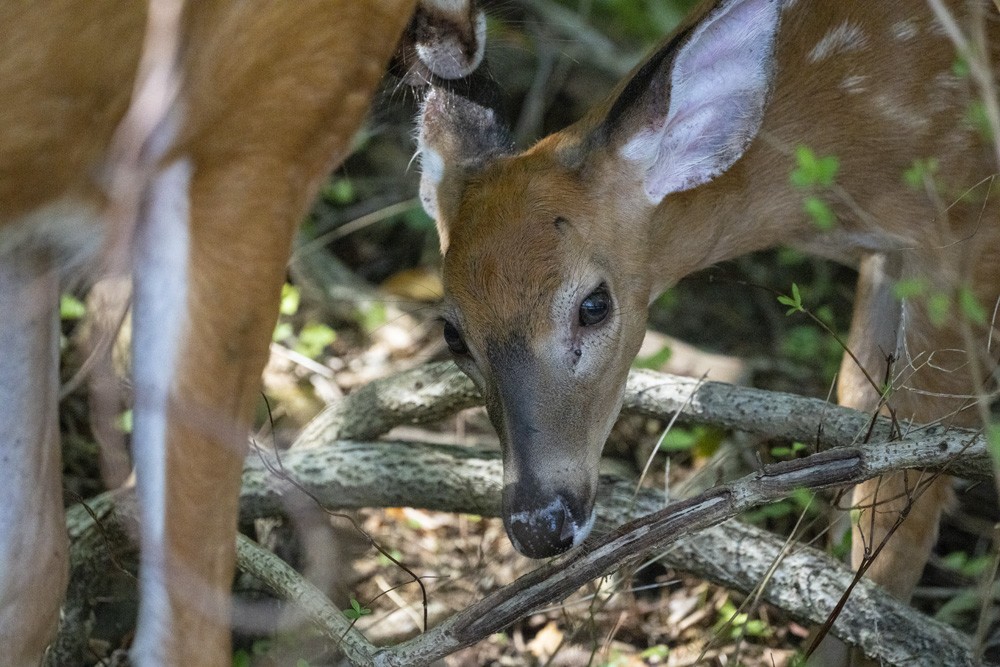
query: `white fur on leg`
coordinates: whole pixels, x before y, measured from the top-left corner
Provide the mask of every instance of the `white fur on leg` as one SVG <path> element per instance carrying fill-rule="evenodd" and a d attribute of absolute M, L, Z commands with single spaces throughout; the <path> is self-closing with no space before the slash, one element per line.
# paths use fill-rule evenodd
<path fill-rule="evenodd" d="M 141 518 L 141 555 L 139 620 L 132 658 L 137 665 L 163 664 L 164 656 L 159 652 L 173 634 L 166 571 L 166 470 L 167 410 L 180 339 L 187 318 L 187 277 L 189 256 L 190 188 L 193 166 L 189 159 L 181 159 L 173 163 L 157 175 L 149 189 L 143 217 L 136 232 L 133 320 L 133 371 L 135 390 L 133 444 Z"/>
<path fill-rule="evenodd" d="M 58 395 L 58 273 L 50 251 L 36 247 L 19 247 L 0 254 L 0 425 L 0 618 L 0 665 L 19 667 L 38 664 L 57 626 L 68 574 L 68 547 L 62 503 L 62 484 L 57 413 Z"/>

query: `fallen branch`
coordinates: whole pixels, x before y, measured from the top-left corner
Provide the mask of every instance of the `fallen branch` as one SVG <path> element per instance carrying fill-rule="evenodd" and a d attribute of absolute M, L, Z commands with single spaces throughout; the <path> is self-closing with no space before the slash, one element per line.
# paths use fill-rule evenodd
<path fill-rule="evenodd" d="M 983 477 L 990 474 L 983 438 L 961 430 L 915 430 L 922 437 L 827 450 L 809 457 L 764 467 L 761 471 L 663 509 L 660 495 L 645 490 L 633 497 L 631 483 L 604 480 L 598 511 L 598 530 L 646 514 L 517 580 L 409 642 L 375 652 L 367 641 L 346 628 L 344 619 L 286 567 L 257 556 L 254 544 L 240 543 L 239 566 L 252 572 L 285 597 L 310 600 L 310 619 L 332 637 L 346 637 L 349 654 L 359 664 L 404 665 L 430 662 L 478 641 L 540 607 L 562 599 L 587 582 L 656 552 L 671 566 L 745 592 L 767 580 L 762 596 L 804 622 L 822 623 L 853 576 L 849 570 L 821 553 L 801 546 L 782 556 L 783 542 L 759 530 L 726 519 L 781 498 L 797 488 L 843 486 L 902 468 L 968 469 Z M 342 442 L 285 453 L 280 460 L 289 475 L 330 509 L 405 505 L 494 516 L 499 511 L 500 463 L 495 454 L 454 447 L 389 442 L 377 443 Z M 868 428 L 868 418 L 859 413 L 796 397 L 677 379 L 638 371 L 629 381 L 629 406 L 645 414 L 668 415 L 685 404 L 684 415 L 720 425 L 743 424 L 741 415 L 751 414 L 751 431 L 781 425 L 784 438 L 814 432 L 818 444 L 854 439 Z M 834 625 L 834 633 L 888 664 L 974 664 L 968 638 L 900 603 L 866 581 L 861 583 Z M 373 432 L 400 423 L 416 423 L 477 402 L 470 384 L 445 365 L 432 365 L 365 388 L 364 410 L 353 402 L 354 418 L 342 406 L 329 410 L 313 434 Z M 258 459 L 250 458 L 245 471 L 243 508 L 247 518 L 283 514 L 283 500 L 293 486 L 269 473 Z M 890 432 L 887 423 L 878 423 L 872 432 L 881 437 Z M 764 575 L 780 556 L 780 564 L 769 578 Z"/>

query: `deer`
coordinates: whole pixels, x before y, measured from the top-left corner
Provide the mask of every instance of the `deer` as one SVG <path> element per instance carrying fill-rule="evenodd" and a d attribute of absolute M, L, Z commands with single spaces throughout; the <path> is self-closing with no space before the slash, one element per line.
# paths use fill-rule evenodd
<path fill-rule="evenodd" d="M 470 0 L 304 0 L 291 3 L 175 2 L 140 2 L 47 0 L 5 3 L 0 11 L 5 33 L 0 50 L 0 478 L 0 666 L 38 665 L 57 626 L 68 574 L 58 429 L 59 349 L 58 304 L 61 285 L 90 278 L 100 266 L 122 266 L 133 282 L 133 450 L 140 515 L 139 613 L 130 659 L 137 665 L 230 665 L 229 612 L 242 466 L 295 230 L 326 175 L 344 159 L 392 56 L 414 78 L 467 76 L 483 59 L 485 18 Z M 109 182 L 117 135 L 132 116 L 151 126 L 139 137 L 138 163 L 148 178 L 137 181 L 138 213 L 131 222 L 115 214 Z M 117 262 L 108 260 L 111 245 L 124 250 Z M 159 76 L 159 88 L 144 87 L 147 77 Z"/>
<path fill-rule="evenodd" d="M 685 275 L 746 253 L 786 245 L 857 267 L 858 282 L 847 348 L 837 379 L 838 403 L 916 426 L 934 422 L 967 427 L 982 426 L 982 400 L 996 385 L 995 312 L 1000 294 L 1000 200 L 993 191 L 997 164 L 988 134 L 968 120 L 981 92 L 956 66 L 959 57 L 940 14 L 923 1 L 889 3 L 755 0 L 722 0 L 704 3 L 582 119 L 519 152 L 495 108 L 440 86 L 424 97 L 417 137 L 423 206 L 437 223 L 443 260 L 443 336 L 453 358 L 479 389 L 501 442 L 503 464 L 502 515 L 508 536 L 518 551 L 534 559 L 554 556 L 580 544 L 592 529 L 600 453 L 620 409 L 626 377 L 645 333 L 648 304 Z M 905 507 L 908 514 L 866 573 L 898 597 L 908 601 L 935 540 L 938 522 L 951 494 L 949 478 L 912 471 L 855 486 L 851 501 L 862 513 L 853 530 L 852 561 L 857 567 L 890 532 Z M 838 160 L 835 181 L 812 191 L 834 223 L 823 226 L 807 209 L 802 185 L 791 182 L 802 149 Z M 943 7 L 956 26 L 966 27 L 978 12 L 985 16 L 982 43 L 994 63 L 1000 55 L 1000 18 L 991 2 L 953 2 Z M 987 314 L 979 319 L 958 308 L 959 293 Z M 934 314 L 930 294 L 945 295 L 943 313 Z M 925 286 L 920 294 L 900 295 L 900 284 Z M 906 178 L 916 164 L 926 166 L 916 185 Z"/>

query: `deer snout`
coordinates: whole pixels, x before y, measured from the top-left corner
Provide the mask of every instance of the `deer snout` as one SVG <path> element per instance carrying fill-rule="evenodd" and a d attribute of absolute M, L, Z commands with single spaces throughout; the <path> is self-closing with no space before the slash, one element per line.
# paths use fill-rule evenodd
<path fill-rule="evenodd" d="M 503 512 L 506 531 L 512 543 L 519 552 L 530 558 L 543 558 L 558 555 L 579 544 L 589 535 L 594 522 L 593 500 L 576 497 L 569 493 L 561 492 L 547 498 L 541 496 L 524 484 L 514 484 L 505 487 L 503 495 Z"/>

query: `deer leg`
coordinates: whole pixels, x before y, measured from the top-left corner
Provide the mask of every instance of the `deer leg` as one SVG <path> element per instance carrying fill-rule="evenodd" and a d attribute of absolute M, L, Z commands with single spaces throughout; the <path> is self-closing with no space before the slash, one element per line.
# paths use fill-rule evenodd
<path fill-rule="evenodd" d="M 928 473 L 909 471 L 867 481 L 854 487 L 851 505 L 861 510 L 859 522 L 853 527 L 852 566 L 861 567 L 892 531 L 892 537 L 871 562 L 867 572 L 870 577 L 900 599 L 908 600 L 920 577 L 937 535 L 937 525 L 950 493 L 950 479 L 940 477 L 932 481 Z M 893 277 L 899 274 L 898 260 L 884 255 L 870 255 L 863 260 L 859 269 L 858 286 L 849 340 L 849 345 L 865 370 L 846 354 L 841 367 L 838 388 L 839 403 L 866 412 L 888 411 L 881 395 L 881 386 L 888 376 L 898 372 L 905 333 L 899 301 L 892 294 Z M 896 413 L 902 418 L 925 422 L 938 417 L 925 408 L 921 410 L 910 409 Z M 901 402 L 890 394 L 889 401 L 893 408 L 901 407 Z M 905 512 L 907 520 L 899 522 Z"/>
<path fill-rule="evenodd" d="M 140 233 L 134 310 L 135 370 L 135 437 L 143 442 L 136 453 L 142 508 L 142 589 L 139 625 L 134 655 L 139 664 L 220 665 L 229 664 L 230 590 L 233 571 L 239 488 L 248 435 L 260 392 L 260 378 L 267 356 L 294 230 L 306 198 L 300 192 L 294 205 L 272 192 L 282 178 L 246 163 L 201 168 L 191 159 L 181 159 L 166 168 L 156 181 Z"/>
<path fill-rule="evenodd" d="M 19 249 L 0 258 L 0 464 L 0 576 L 0 665 L 15 667 L 37 666 L 55 631 L 68 576 L 68 545 L 62 503 L 61 462 L 57 413 L 59 375 L 58 276 L 50 257 L 45 251 Z"/>

